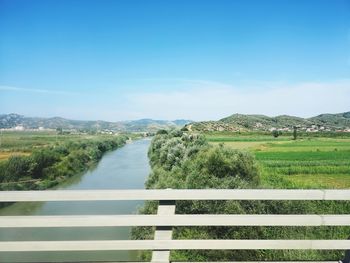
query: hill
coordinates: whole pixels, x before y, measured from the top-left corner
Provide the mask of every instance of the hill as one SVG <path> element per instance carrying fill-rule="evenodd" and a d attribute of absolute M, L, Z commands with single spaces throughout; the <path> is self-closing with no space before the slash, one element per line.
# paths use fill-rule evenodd
<path fill-rule="evenodd" d="M 350 130 L 350 112 L 344 112 L 346 113 L 330 114 L 323 114 L 310 118 L 306 118 L 284 115 L 273 117 L 262 115 L 254 115 L 234 114 L 225 118 L 215 121 L 196 122 L 185 125 L 188 129 L 198 131 L 269 131 L 275 129 L 289 131 L 293 130 L 293 126 L 297 126 L 302 130 L 311 131 L 325 131 L 346 130 Z"/>
<path fill-rule="evenodd" d="M 66 130 L 99 131 L 107 130 L 117 132 L 151 132 L 166 128 L 177 127 L 182 127 L 186 124 L 192 122 L 188 120 L 176 120 L 172 121 L 162 120 L 145 119 L 129 121 L 110 122 L 98 120 L 96 121 L 71 120 L 59 117 L 48 118 L 28 117 L 22 115 L 11 113 L 13 114 L 4 114 L 0 115 L 0 128 L 5 129 L 26 129 L 58 129 L 58 128 Z"/>

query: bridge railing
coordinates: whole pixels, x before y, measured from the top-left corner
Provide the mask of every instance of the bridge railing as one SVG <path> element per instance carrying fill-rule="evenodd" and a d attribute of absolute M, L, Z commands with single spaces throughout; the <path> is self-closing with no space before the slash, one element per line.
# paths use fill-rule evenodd
<path fill-rule="evenodd" d="M 317 250 L 350 250 L 350 240 L 235 240 L 172 240 L 172 227 L 177 226 L 350 226 L 350 215 L 270 215 L 244 215 L 240 214 L 200 215 L 175 215 L 175 203 L 179 200 L 345 200 L 350 201 L 350 190 L 222 190 L 208 190 L 78 190 L 18 191 L 0 191 L 0 202 L 68 201 L 145 200 L 159 200 L 157 215 L 77 215 L 55 216 L 0 216 L 0 228 L 53 227 L 100 227 L 123 226 L 156 226 L 154 240 L 126 240 L 36 241 L 8 241 L 0 242 L 0 252 L 33 251 L 93 251 L 120 250 L 152 250 L 152 262 L 170 262 L 170 250 L 233 250 L 242 249 L 246 250 L 265 249 L 284 250 L 288 249 Z"/>

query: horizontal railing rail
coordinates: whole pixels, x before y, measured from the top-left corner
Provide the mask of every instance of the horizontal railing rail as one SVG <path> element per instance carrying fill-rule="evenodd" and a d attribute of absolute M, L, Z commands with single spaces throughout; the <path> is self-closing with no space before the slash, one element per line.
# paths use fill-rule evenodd
<path fill-rule="evenodd" d="M 111 227 L 134 226 L 156 226 L 155 240 L 90 240 L 68 241 L 0 241 L 0 252 L 49 251 L 96 251 L 119 250 L 153 250 L 152 262 L 169 262 L 170 250 L 234 250 L 238 249 L 251 250 L 259 249 L 290 250 L 350 250 L 350 240 L 290 240 L 286 239 L 278 240 L 227 240 L 223 239 L 207 240 L 171 240 L 172 227 L 181 226 L 350 226 L 350 215 L 344 214 L 317 215 L 313 214 L 294 215 L 284 214 L 210 214 L 175 214 L 175 201 L 190 200 L 324 200 L 350 201 L 350 190 L 248 190 L 244 189 L 236 190 L 217 190 L 213 189 L 197 190 L 80 190 L 18 191 L 0 191 L 0 202 L 31 202 L 54 201 L 101 201 L 152 200 L 159 201 L 158 211 L 157 215 L 72 215 L 38 216 L 0 216 L 0 228 L 30 228 L 53 227 Z"/>
<path fill-rule="evenodd" d="M 196 214 L 194 215 L 173 215 L 169 216 L 155 215 L 111 215 L 101 216 L 97 215 L 67 216 L 0 216 L 0 228 L 56 227 L 91 227 L 134 226 L 345 226 L 350 225 L 350 215 L 260 215 L 206 215 Z"/>
<path fill-rule="evenodd" d="M 246 189 L 232 190 L 222 189 L 218 190 L 214 189 L 197 190 L 175 190 L 165 189 L 163 190 L 57 190 L 35 191 L 2 191 L 0 197 L 0 202 L 14 202 L 49 201 L 106 201 L 111 200 L 115 201 L 120 200 L 205 200 L 350 200 L 350 190 L 272 190 L 258 189 L 250 190 Z"/>
<path fill-rule="evenodd" d="M 87 241 L 39 241 L 7 242 L 1 242 L 0 251 L 86 251 L 98 251 L 121 250 L 229 250 L 240 249 L 245 250 L 268 249 L 279 249 L 318 250 L 344 250 L 350 248 L 350 240 L 121 240 L 109 240 Z"/>

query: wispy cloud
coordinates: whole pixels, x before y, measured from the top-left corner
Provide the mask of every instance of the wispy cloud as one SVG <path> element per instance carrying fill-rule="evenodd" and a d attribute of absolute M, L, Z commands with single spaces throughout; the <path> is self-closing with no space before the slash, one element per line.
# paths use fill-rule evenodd
<path fill-rule="evenodd" d="M 128 98 L 129 102 L 128 105 L 132 105 L 131 110 L 140 117 L 150 116 L 156 118 L 164 118 L 168 119 L 181 118 L 187 118 L 198 120 L 218 119 L 234 113 L 257 114 L 264 114 L 272 116 L 283 114 L 289 114 L 303 117 L 307 117 L 326 112 L 340 112 L 350 110 L 350 80 L 344 80 L 325 83 L 311 82 L 292 85 L 288 85 L 277 83 L 263 83 L 264 89 L 259 89 L 256 83 L 252 89 L 244 89 L 235 87 L 231 85 L 209 81 L 190 81 L 186 80 L 189 88 L 168 92 L 150 92 L 146 93 L 130 94 Z M 190 85 L 190 83 L 196 83 L 196 85 Z"/>
<path fill-rule="evenodd" d="M 23 92 L 40 93 L 47 94 L 66 95 L 77 95 L 80 93 L 65 91 L 54 90 L 44 89 L 32 89 L 16 87 L 3 85 L 0 85 L 0 91 L 6 91 Z"/>
<path fill-rule="evenodd" d="M 182 118 L 196 120 L 216 120 L 235 113 L 252 114 L 262 114 L 273 116 L 285 114 L 303 117 L 308 117 L 327 112 L 332 113 L 350 111 L 350 79 L 326 82 L 309 82 L 294 84 L 290 84 L 278 82 L 253 82 L 249 85 L 239 86 L 214 81 L 185 79 L 150 79 L 146 86 L 157 85 L 157 89 L 150 91 L 144 88 L 142 92 L 123 90 L 109 90 L 109 92 L 85 93 L 80 96 L 53 96 L 57 95 L 72 95 L 77 93 L 53 90 L 27 89 L 0 85 L 0 91 L 10 91 L 7 98 L 0 103 L 0 112 L 16 112 L 31 116 L 61 116 L 73 119 L 83 119 L 122 120 L 146 118 L 163 119 L 175 119 Z M 31 95 L 31 99 L 21 96 L 20 92 L 30 92 L 46 94 L 48 98 L 44 100 Z"/>
<path fill-rule="evenodd" d="M 143 78 L 137 80 L 144 82 L 149 83 L 152 85 L 166 85 L 173 86 L 171 85 L 181 86 L 184 88 L 188 87 L 189 85 L 192 87 L 202 87 L 200 88 L 207 87 L 211 87 L 215 86 L 216 87 L 226 88 L 233 87 L 229 84 L 223 83 L 222 82 L 206 80 L 198 79 L 177 78 Z"/>

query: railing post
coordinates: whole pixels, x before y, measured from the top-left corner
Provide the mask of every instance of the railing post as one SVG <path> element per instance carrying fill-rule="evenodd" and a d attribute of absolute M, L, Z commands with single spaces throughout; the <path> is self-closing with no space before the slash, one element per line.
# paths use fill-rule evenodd
<path fill-rule="evenodd" d="M 160 200 L 159 203 L 157 214 L 160 215 L 174 215 L 175 213 L 175 201 L 173 200 Z M 172 227 L 170 226 L 157 226 L 156 229 L 154 237 L 155 240 L 171 240 L 172 238 Z M 170 262 L 170 250 L 154 250 L 152 253 L 152 262 Z"/>

